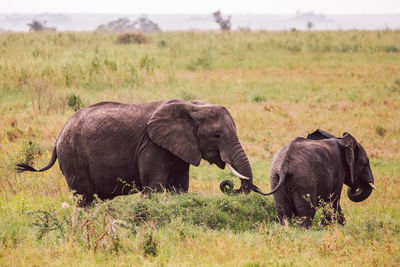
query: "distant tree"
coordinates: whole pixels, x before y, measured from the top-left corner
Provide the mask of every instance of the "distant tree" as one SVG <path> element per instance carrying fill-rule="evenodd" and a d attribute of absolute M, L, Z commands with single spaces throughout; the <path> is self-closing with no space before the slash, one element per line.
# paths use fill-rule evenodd
<path fill-rule="evenodd" d="M 213 15 L 215 22 L 219 24 L 222 31 L 229 31 L 231 28 L 231 16 L 229 16 L 225 19 L 222 18 L 222 15 L 220 10 L 213 12 Z"/>
<path fill-rule="evenodd" d="M 315 25 L 310 21 L 307 22 L 307 27 L 310 32 L 311 28 Z"/>
<path fill-rule="evenodd" d="M 29 32 L 36 31 L 56 31 L 56 28 L 52 27 L 49 27 L 45 26 L 46 22 L 42 22 L 35 20 L 32 21 L 34 22 L 27 24 L 30 28 L 29 27 Z"/>
<path fill-rule="evenodd" d="M 143 16 L 137 20 L 137 22 L 139 30 L 140 31 L 146 33 L 157 32 L 161 31 L 158 25 L 158 24 L 155 23 L 147 18 Z"/>
<path fill-rule="evenodd" d="M 99 25 L 96 30 L 99 31 L 103 31 L 108 32 L 106 31 L 123 32 L 129 32 L 136 31 L 146 33 L 150 33 L 157 32 L 161 31 L 160 27 L 155 23 L 147 18 L 143 16 L 138 19 L 139 20 L 132 21 L 127 18 L 120 18 L 116 20 L 110 22 L 106 24 Z"/>
<path fill-rule="evenodd" d="M 43 23 L 35 20 L 33 20 L 33 22 L 28 24 L 29 28 L 30 26 L 29 32 L 34 31 L 42 31 L 44 27 Z"/>

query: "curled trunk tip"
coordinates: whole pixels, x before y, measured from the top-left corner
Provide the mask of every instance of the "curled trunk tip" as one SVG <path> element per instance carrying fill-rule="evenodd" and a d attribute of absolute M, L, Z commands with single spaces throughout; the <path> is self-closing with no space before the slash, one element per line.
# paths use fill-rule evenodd
<path fill-rule="evenodd" d="M 350 200 L 354 202 L 359 202 L 363 201 L 369 197 L 372 192 L 373 189 L 370 184 L 366 183 L 361 185 L 356 189 L 350 188 L 348 189 L 347 194 Z"/>

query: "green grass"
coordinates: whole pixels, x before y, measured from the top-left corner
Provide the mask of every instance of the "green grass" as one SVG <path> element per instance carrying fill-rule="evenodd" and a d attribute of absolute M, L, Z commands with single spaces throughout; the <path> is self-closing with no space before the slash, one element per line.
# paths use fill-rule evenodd
<path fill-rule="evenodd" d="M 400 104 L 400 31 L 341 31 L 337 32 L 170 32 L 151 35 L 151 42 L 143 44 L 119 44 L 115 34 L 89 33 L 0 33 L 0 266 L 40 265 L 63 266 L 146 265 L 223 266 L 359 266 L 363 265 L 396 266 L 400 264 Z M 20 160 L 30 160 L 36 167 L 46 165 L 50 158 L 52 147 L 58 134 L 69 117 L 81 107 L 105 100 L 139 103 L 170 98 L 197 99 L 226 106 L 235 120 L 239 137 L 253 168 L 255 183 L 266 192 L 269 188 L 269 171 L 272 158 L 279 148 L 297 136 L 304 136 L 319 127 L 340 136 L 346 130 L 356 137 L 367 151 L 378 189 L 364 202 L 352 203 L 343 192 L 341 201 L 347 223 L 344 227 L 336 225 L 324 227 L 319 224 L 319 212 L 311 230 L 301 230 L 298 225 L 280 226 L 276 221 L 272 198 L 252 194 L 244 196 L 224 196 L 219 190 L 219 183 L 226 179 L 236 180 L 229 172 L 203 162 L 199 167 L 191 167 L 189 193 L 180 195 L 159 194 L 149 199 L 138 195 L 124 196 L 83 209 L 77 209 L 57 164 L 47 172 L 16 174 L 13 165 Z"/>

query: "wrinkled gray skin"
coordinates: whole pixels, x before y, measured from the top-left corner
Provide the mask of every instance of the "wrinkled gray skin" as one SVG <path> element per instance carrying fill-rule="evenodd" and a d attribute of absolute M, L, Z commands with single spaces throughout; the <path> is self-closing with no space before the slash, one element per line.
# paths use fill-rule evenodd
<path fill-rule="evenodd" d="M 340 196 L 343 184 L 349 186 L 348 195 L 351 201 L 359 202 L 368 198 L 372 191 L 372 187 L 367 183 L 374 183 L 374 178 L 369 163 L 369 158 L 363 148 L 351 134 L 345 133 L 341 139 L 321 130 L 317 130 L 306 138 L 298 137 L 280 149 L 274 157 L 272 162 L 270 175 L 271 187 L 279 220 L 282 224 L 286 220 L 290 220 L 293 214 L 303 218 L 302 226 L 309 227 L 316 211 L 319 200 L 332 204 L 334 214 L 325 214 L 325 218 L 328 222 L 334 218 L 341 224 L 345 224 L 345 219 L 340 206 Z"/>
<path fill-rule="evenodd" d="M 83 195 L 82 206 L 92 202 L 94 193 L 101 199 L 109 199 L 119 195 L 132 193 L 132 186 L 147 193 L 154 191 L 171 190 L 187 192 L 189 185 L 189 165 L 198 166 L 202 158 L 223 169 L 228 162 L 236 171 L 251 179 L 242 181 L 242 185 L 238 192 L 249 192 L 245 184 L 252 183 L 252 170 L 246 155 L 237 137 L 235 124 L 228 110 L 222 106 L 212 105 L 199 101 L 188 102 L 179 100 L 167 100 L 167 101 L 138 104 L 125 104 L 113 102 L 102 102 L 87 107 L 75 113 L 68 121 L 57 138 L 50 163 L 44 168 L 37 170 L 25 164 L 18 164 L 18 171 L 43 171 L 49 169 L 58 158 L 61 170 L 66 178 L 69 188 L 79 195 Z"/>

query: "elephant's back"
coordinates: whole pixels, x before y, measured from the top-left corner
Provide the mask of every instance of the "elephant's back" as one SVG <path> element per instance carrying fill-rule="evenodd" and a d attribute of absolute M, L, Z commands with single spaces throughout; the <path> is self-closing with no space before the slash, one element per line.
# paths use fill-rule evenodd
<path fill-rule="evenodd" d="M 89 106 L 76 112 L 67 122 L 61 132 L 58 138 L 58 142 L 64 139 L 77 138 L 88 138 L 86 139 L 100 138 L 104 140 L 104 138 L 116 137 L 115 134 L 130 135 L 136 135 L 136 130 L 141 129 L 142 131 L 154 111 L 159 106 L 155 103 L 137 104 L 127 104 L 116 102 L 101 102 Z"/>
<path fill-rule="evenodd" d="M 102 102 L 87 107 L 75 113 L 67 122 L 57 139 L 56 146 L 57 154 L 61 169 L 66 177 L 68 176 L 73 177 L 83 170 L 87 172 L 79 175 L 87 177 L 112 176 L 117 175 L 121 177 L 132 173 L 132 166 L 128 163 L 134 160 L 136 148 L 140 143 L 144 134 L 146 125 L 153 112 L 157 107 L 156 103 L 138 104 L 140 105 L 117 103 L 119 102 Z"/>

